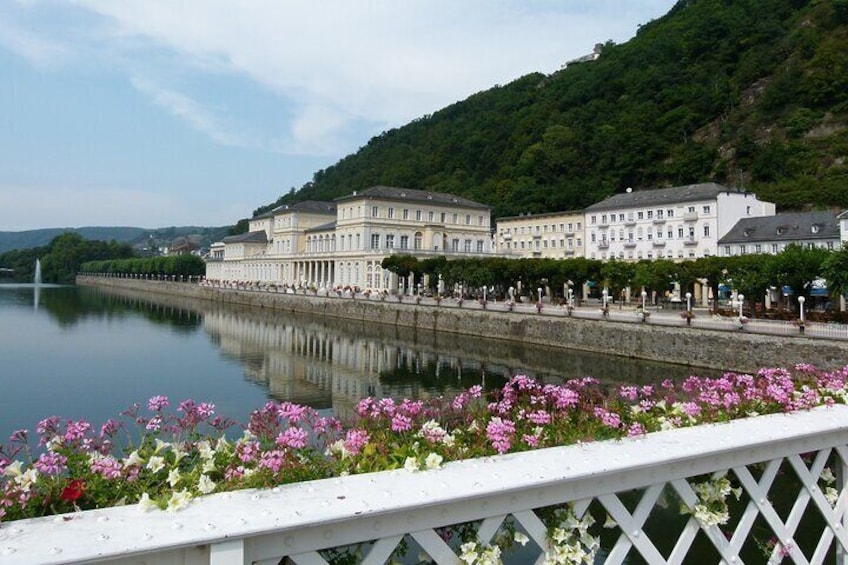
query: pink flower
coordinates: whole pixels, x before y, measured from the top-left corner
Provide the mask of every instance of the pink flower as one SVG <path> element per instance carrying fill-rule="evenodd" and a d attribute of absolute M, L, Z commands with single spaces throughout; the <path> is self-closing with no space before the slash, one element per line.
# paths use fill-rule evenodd
<path fill-rule="evenodd" d="M 50 452 L 41 454 L 39 458 L 33 465 L 40 473 L 51 476 L 61 474 L 66 468 L 67 458 L 61 454 Z"/>
<path fill-rule="evenodd" d="M 398 432 L 404 432 L 410 430 L 412 426 L 412 422 L 410 418 L 402 414 L 395 414 L 392 419 L 391 426 L 391 430 Z"/>
<path fill-rule="evenodd" d="M 91 430 L 91 424 L 83 420 L 75 422 L 71 420 L 68 420 L 66 430 L 64 437 L 66 441 L 70 443 L 83 438 L 85 434 Z"/>
<path fill-rule="evenodd" d="M 510 448 L 512 439 L 515 434 L 515 426 L 514 422 L 497 417 L 493 417 L 487 425 L 487 437 L 495 449 L 499 453 L 506 453 Z"/>
<path fill-rule="evenodd" d="M 618 429 L 621 425 L 621 420 L 619 414 L 609 411 L 600 407 L 596 407 L 594 411 L 596 417 L 600 419 L 605 426 L 615 429 Z"/>
<path fill-rule="evenodd" d="M 276 440 L 276 444 L 281 447 L 286 447 L 294 449 L 304 448 L 308 442 L 308 435 L 305 429 L 294 426 L 288 428 L 277 436 Z"/>
<path fill-rule="evenodd" d="M 161 395 L 157 395 L 150 398 L 148 402 L 148 409 L 154 412 L 159 411 L 166 407 L 171 406 L 167 396 Z"/>
<path fill-rule="evenodd" d="M 266 468 L 276 473 L 280 471 L 285 462 L 285 451 L 273 450 L 262 454 L 258 466 Z"/>
<path fill-rule="evenodd" d="M 107 479 L 116 479 L 121 478 L 122 464 L 113 457 L 111 456 L 105 456 L 92 462 L 90 467 L 92 472 L 97 473 Z"/>
<path fill-rule="evenodd" d="M 367 444 L 370 439 L 368 432 L 358 429 L 352 429 L 347 431 L 346 437 L 344 443 L 345 449 L 353 455 L 358 455 L 363 447 Z"/>

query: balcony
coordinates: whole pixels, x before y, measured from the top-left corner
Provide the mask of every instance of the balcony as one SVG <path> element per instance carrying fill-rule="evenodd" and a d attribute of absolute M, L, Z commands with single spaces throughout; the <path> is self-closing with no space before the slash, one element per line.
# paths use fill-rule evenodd
<path fill-rule="evenodd" d="M 666 221 L 666 219 L 664 218 L 654 218 L 653 221 L 654 224 L 664 224 Z"/>
<path fill-rule="evenodd" d="M 564 255 L 567 256 L 572 256 L 575 254 L 575 250 L 573 249 L 568 249 L 564 251 Z"/>
<path fill-rule="evenodd" d="M 502 239 L 508 241 L 512 240 L 512 236 L 513 237 L 511 233 L 505 233 L 501 235 Z"/>
<path fill-rule="evenodd" d="M 666 246 L 666 244 L 665 240 L 654 240 L 653 242 L 653 246 L 661 248 Z"/>
<path fill-rule="evenodd" d="M 688 236 L 690 237 L 686 237 L 683 241 L 684 245 L 691 246 L 696 245 L 698 244 L 698 240 L 693 236 Z"/>
<path fill-rule="evenodd" d="M 624 223 L 625 226 L 632 226 L 636 225 L 637 221 L 633 218 L 628 218 Z"/>
<path fill-rule="evenodd" d="M 601 249 L 605 249 L 609 248 L 609 244 L 610 245 L 608 240 L 603 240 L 599 242 L 598 243 L 598 247 Z"/>
<path fill-rule="evenodd" d="M 686 212 L 683 216 L 683 221 L 687 222 L 691 222 L 699 220 L 698 219 L 698 213 L 696 212 Z"/>
<path fill-rule="evenodd" d="M 637 242 L 635 241 L 627 241 L 624 243 L 624 247 L 627 248 L 634 248 L 637 246 Z"/>

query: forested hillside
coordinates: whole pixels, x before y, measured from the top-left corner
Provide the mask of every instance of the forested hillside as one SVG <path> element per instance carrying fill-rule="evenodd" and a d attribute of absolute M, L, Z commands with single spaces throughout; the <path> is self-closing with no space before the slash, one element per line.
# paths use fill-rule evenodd
<path fill-rule="evenodd" d="M 647 188 L 711 181 L 751 189 L 783 210 L 811 207 L 848 207 L 848 0 L 682 0 L 666 15 L 641 27 L 636 37 L 624 45 L 605 44 L 597 61 L 570 66 L 552 75 L 533 74 L 477 94 L 405 126 L 382 133 L 357 152 L 315 175 L 312 182 L 259 210 L 307 199 L 330 199 L 376 184 L 445 191 L 492 205 L 496 216 L 581 208 L 628 187 Z"/>

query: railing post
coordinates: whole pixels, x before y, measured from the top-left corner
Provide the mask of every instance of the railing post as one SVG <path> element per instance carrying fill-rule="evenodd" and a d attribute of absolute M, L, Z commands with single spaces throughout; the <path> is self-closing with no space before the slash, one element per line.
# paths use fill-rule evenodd
<path fill-rule="evenodd" d="M 837 450 L 836 456 L 839 462 L 836 466 L 836 485 L 837 491 L 840 495 L 840 504 L 844 505 L 848 504 L 842 496 L 846 487 L 846 478 L 848 478 L 848 462 L 844 461 Z M 834 540 L 836 557 L 835 562 L 839 565 L 848 565 L 848 553 L 837 540 Z M 839 523 L 844 531 L 848 524 L 848 513 L 843 511 Z"/>
<path fill-rule="evenodd" d="M 245 562 L 244 547 L 244 541 L 241 539 L 236 539 L 210 545 L 210 565 L 223 565 L 242 564 Z"/>

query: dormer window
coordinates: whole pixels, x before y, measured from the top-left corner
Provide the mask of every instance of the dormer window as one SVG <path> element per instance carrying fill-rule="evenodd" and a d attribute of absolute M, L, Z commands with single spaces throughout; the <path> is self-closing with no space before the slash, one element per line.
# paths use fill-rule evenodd
<path fill-rule="evenodd" d="M 814 225 L 811 226 L 811 232 L 814 234 L 819 233 L 819 229 L 820 229 L 819 225 L 814 224 Z"/>
<path fill-rule="evenodd" d="M 782 227 L 778 227 L 776 231 L 777 235 L 783 235 L 785 231 L 786 230 Z"/>

